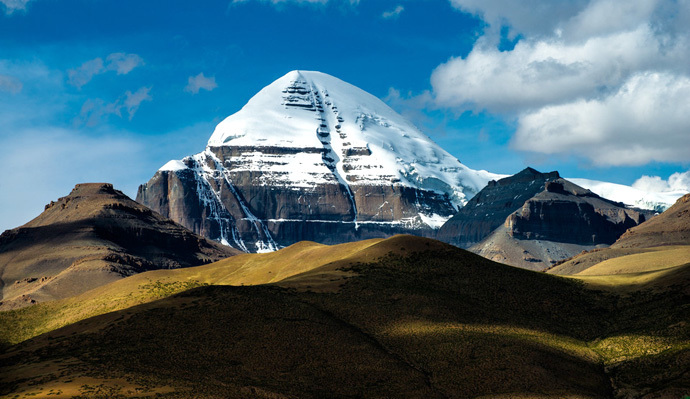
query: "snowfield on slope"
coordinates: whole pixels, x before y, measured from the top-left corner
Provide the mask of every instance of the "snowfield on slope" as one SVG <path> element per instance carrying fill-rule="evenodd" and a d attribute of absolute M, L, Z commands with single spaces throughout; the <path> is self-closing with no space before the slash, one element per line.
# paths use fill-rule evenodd
<path fill-rule="evenodd" d="M 219 123 L 208 142 L 209 147 L 227 146 L 246 147 L 275 147 L 313 149 L 327 148 L 332 154 L 333 166 L 338 176 L 352 176 L 345 184 L 353 185 L 394 183 L 448 194 L 456 206 L 461 206 L 491 180 L 503 177 L 483 170 L 478 171 L 470 169 L 435 143 L 412 124 L 375 96 L 332 76 L 320 72 L 306 71 L 292 71 L 261 90 L 239 111 Z M 256 153 L 258 157 L 245 165 L 249 168 L 258 168 L 272 163 L 275 170 L 288 173 L 284 182 L 301 186 L 314 183 L 311 179 L 323 174 L 325 170 L 321 157 L 303 153 L 292 157 L 283 156 L 285 162 L 281 165 L 264 161 L 265 154 Z M 344 154 L 349 154 L 346 161 Z"/>
<path fill-rule="evenodd" d="M 629 206 L 645 209 L 654 210 L 658 212 L 662 212 L 667 209 L 675 203 L 677 199 L 688 193 L 687 191 L 652 192 L 644 191 L 634 187 L 620 184 L 599 181 L 580 178 L 567 178 L 572 182 L 593 192 L 603 197 L 614 201 L 621 202 Z"/>

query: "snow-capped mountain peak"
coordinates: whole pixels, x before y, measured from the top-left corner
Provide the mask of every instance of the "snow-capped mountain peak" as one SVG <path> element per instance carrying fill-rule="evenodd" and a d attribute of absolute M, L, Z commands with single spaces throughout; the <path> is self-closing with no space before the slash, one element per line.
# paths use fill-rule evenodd
<path fill-rule="evenodd" d="M 292 172 L 292 176 L 286 176 L 286 183 L 309 184 L 324 165 L 350 184 L 402 184 L 407 186 L 425 188 L 449 194 L 456 206 L 461 206 L 490 180 L 501 176 L 482 171 L 475 171 L 468 168 L 436 144 L 412 124 L 375 96 L 339 79 L 321 72 L 309 71 L 291 71 L 260 91 L 238 112 L 228 117 L 217 126 L 208 143 L 209 146 L 310 148 L 325 151 L 324 156 L 314 162 L 308 157 L 294 160 L 281 169 Z"/>
<path fill-rule="evenodd" d="M 432 234 L 489 181 L 503 176 L 470 169 L 436 144 L 412 124 L 373 95 L 327 74 L 307 71 L 292 71 L 262 89 L 239 111 L 218 124 L 203 152 L 163 166 L 150 182 L 140 188 L 138 200 L 201 234 L 249 251 L 269 250 L 304 239 L 329 243 L 343 242 L 356 238 L 383 237 L 398 233 Z"/>

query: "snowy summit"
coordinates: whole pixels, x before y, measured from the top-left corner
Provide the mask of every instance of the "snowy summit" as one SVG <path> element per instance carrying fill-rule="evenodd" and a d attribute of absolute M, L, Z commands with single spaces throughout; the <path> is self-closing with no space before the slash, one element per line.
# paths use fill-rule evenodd
<path fill-rule="evenodd" d="M 284 177 L 287 184 L 309 185 L 318 183 L 318 176 L 324 173 L 333 173 L 346 184 L 400 184 L 449 194 L 457 206 L 461 206 L 489 181 L 501 176 L 487 172 L 469 169 L 378 98 L 348 83 L 324 73 L 312 71 L 291 71 L 260 91 L 238 112 L 228 117 L 217 126 L 208 143 L 209 146 L 316 148 L 327 150 L 328 156 L 322 158 L 319 154 L 282 157 L 289 163 L 273 167 L 277 171 L 290 172 Z M 254 159 L 253 164 L 246 167 L 259 167 L 263 159 Z"/>
<path fill-rule="evenodd" d="M 262 89 L 239 111 L 218 124 L 203 152 L 164 165 L 150 182 L 140 188 L 137 199 L 200 234 L 251 251 L 271 250 L 302 239 L 330 243 L 410 232 L 430 235 L 491 180 L 503 177 L 489 172 L 469 169 L 378 98 L 356 87 L 324 73 L 308 71 L 292 71 Z"/>

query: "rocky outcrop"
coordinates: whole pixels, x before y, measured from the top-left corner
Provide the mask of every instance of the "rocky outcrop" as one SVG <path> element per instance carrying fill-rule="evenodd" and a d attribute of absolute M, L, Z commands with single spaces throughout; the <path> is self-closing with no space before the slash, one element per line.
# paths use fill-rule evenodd
<path fill-rule="evenodd" d="M 109 184 L 105 183 L 77 184 L 69 195 L 47 205 L 43 213 L 25 225 L 0 234 L 0 270 L 2 293 L 0 308 L 5 309 L 75 295 L 100 285 L 143 271 L 194 266 L 216 261 L 238 253 L 239 251 L 208 240 L 132 200 Z"/>
<path fill-rule="evenodd" d="M 546 183 L 559 178 L 559 172 L 541 173 L 529 167 L 516 174 L 496 181 L 492 180 L 460 210 L 439 229 L 436 239 L 464 248 L 468 248 L 481 241 L 506 222 L 506 218 L 512 213 L 521 208 L 526 201 L 545 189 Z"/>
<path fill-rule="evenodd" d="M 645 213 L 627 208 L 622 204 L 604 199 L 563 179 L 557 179 L 545 184 L 545 190 L 526 201 L 522 207 L 507 218 L 505 223 L 511 237 L 521 239 L 544 240 L 585 245 L 612 244 L 628 229 L 646 221 Z"/>
<path fill-rule="evenodd" d="M 543 270 L 557 262 L 570 257 L 582 251 L 610 245 L 628 229 L 638 225 L 652 216 L 653 212 L 627 208 L 624 204 L 605 199 L 562 178 L 555 172 L 543 174 L 530 167 L 515 175 L 490 183 L 439 230 L 438 238 L 449 243 L 467 248 L 474 252 L 493 260 L 535 270 Z"/>

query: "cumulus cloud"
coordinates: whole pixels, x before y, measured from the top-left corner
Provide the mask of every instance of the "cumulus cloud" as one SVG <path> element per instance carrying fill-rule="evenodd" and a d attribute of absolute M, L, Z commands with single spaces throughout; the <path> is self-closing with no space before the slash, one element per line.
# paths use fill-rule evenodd
<path fill-rule="evenodd" d="M 6 15 L 10 15 L 17 11 L 22 11 L 26 10 L 26 5 L 32 0 L 0 0 L 0 3 L 4 5 Z"/>
<path fill-rule="evenodd" d="M 690 124 L 687 119 L 690 76 L 690 1 L 631 0 L 623 2 L 616 0 L 570 0 L 555 2 L 544 0 L 528 0 L 518 3 L 507 0 L 450 0 L 455 7 L 479 16 L 488 23 L 487 34 L 478 41 L 467 56 L 453 58 L 435 68 L 431 78 L 434 99 L 437 106 L 458 110 L 490 111 L 517 123 L 518 128 L 512 142 L 514 149 L 549 154 L 573 154 L 590 159 L 595 165 L 640 165 L 651 161 L 672 162 L 685 161 L 690 149 Z M 500 37 L 494 33 L 507 26 L 512 35 L 519 40 L 511 50 L 501 52 L 498 47 Z"/>
<path fill-rule="evenodd" d="M 632 186 L 641 190 L 649 192 L 690 192 L 690 171 L 678 172 L 673 174 L 666 180 L 665 180 L 658 176 L 643 176 L 634 182 Z"/>
<path fill-rule="evenodd" d="M 395 19 L 399 17 L 400 15 L 404 10 L 404 6 L 400 5 L 398 5 L 392 10 L 383 12 L 381 16 L 385 19 Z"/>
<path fill-rule="evenodd" d="M 203 73 L 199 73 L 198 75 L 189 77 L 187 86 L 185 87 L 185 91 L 194 94 L 198 94 L 201 89 L 211 91 L 218 87 L 214 77 L 205 77 Z"/>
<path fill-rule="evenodd" d="M 685 69 L 678 63 L 688 57 L 684 51 L 686 43 L 669 45 L 666 37 L 660 37 L 647 25 L 641 25 L 635 30 L 595 37 L 572 43 L 557 38 L 535 41 L 519 41 L 512 51 L 500 51 L 496 48 L 474 48 L 466 58 L 454 58 L 441 65 L 433 72 L 431 80 L 439 105 L 450 107 L 462 107 L 484 109 L 494 112 L 513 112 L 570 101 L 578 98 L 597 97 L 616 90 L 637 72 L 650 70 Z"/>
<path fill-rule="evenodd" d="M 68 82 L 79 89 L 92 80 L 94 76 L 107 72 L 113 71 L 120 75 L 126 74 L 130 72 L 138 66 L 143 65 L 143 59 L 139 56 L 135 54 L 117 53 L 112 53 L 106 57 L 105 63 L 102 58 L 96 58 L 85 62 L 79 67 L 74 69 L 68 70 Z"/>
<path fill-rule="evenodd" d="M 23 85 L 20 80 L 12 76 L 0 74 L 0 92 L 4 91 L 12 94 L 16 94 L 22 91 Z"/>
<path fill-rule="evenodd" d="M 599 99 L 581 100 L 559 105 L 544 107 L 536 111 L 526 113 L 519 118 L 518 127 L 512 142 L 513 147 L 520 150 L 541 152 L 547 154 L 558 154 L 573 153 L 589 159 L 596 165 L 642 165 L 652 161 L 667 162 L 686 162 L 690 153 L 690 121 L 687 117 L 690 113 L 690 78 L 661 73 L 643 73 L 634 76 L 614 94 Z"/>

